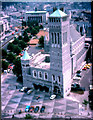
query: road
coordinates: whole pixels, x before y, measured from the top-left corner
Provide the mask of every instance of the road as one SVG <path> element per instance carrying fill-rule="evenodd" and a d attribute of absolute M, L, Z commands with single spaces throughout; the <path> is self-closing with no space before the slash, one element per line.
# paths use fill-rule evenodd
<path fill-rule="evenodd" d="M 83 77 L 81 81 L 80 82 L 81 87 L 85 87 L 85 90 L 88 91 L 89 91 L 90 80 L 92 80 L 92 66 L 91 68 L 86 70 L 87 71 L 82 71 L 83 75 Z"/>

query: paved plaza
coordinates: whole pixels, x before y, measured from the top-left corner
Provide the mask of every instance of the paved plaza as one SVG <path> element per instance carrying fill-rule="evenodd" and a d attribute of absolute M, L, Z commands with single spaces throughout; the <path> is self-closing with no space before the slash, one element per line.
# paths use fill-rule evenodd
<path fill-rule="evenodd" d="M 30 95 L 28 95 L 24 92 L 20 92 L 19 89 L 20 89 L 22 85 L 16 82 L 16 76 L 12 74 L 8 74 L 4 81 L 2 82 L 1 87 L 1 102 L 2 108 L 1 106 L 2 113 L 2 117 L 10 118 L 14 113 L 16 118 L 21 118 L 25 117 L 25 114 L 28 114 L 24 112 L 27 105 L 34 106 L 39 106 L 41 108 L 44 104 L 45 108 L 45 112 L 41 114 L 39 109 L 38 113 L 30 112 L 29 113 L 37 118 L 56 118 L 69 116 L 74 117 L 78 116 L 79 117 L 84 117 L 79 114 L 79 102 L 76 100 L 75 99 L 71 100 L 70 97 L 64 98 L 62 98 L 60 97 L 53 100 L 50 100 L 49 97 L 50 97 L 49 93 L 38 91 L 34 90 Z M 21 108 L 22 112 L 21 114 L 18 114 L 18 112 Z M 37 96 L 41 96 L 40 97 L 37 101 L 36 98 Z M 17 90 L 16 88 L 17 85 Z"/>

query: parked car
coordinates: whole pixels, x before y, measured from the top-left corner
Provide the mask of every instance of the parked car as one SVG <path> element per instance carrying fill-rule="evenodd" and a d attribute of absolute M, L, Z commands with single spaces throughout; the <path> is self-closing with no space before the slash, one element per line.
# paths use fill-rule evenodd
<path fill-rule="evenodd" d="M 45 106 L 42 106 L 40 110 L 41 113 L 44 112 L 45 108 Z"/>
<path fill-rule="evenodd" d="M 36 114 L 39 110 L 39 106 L 35 106 L 37 107 L 34 109 L 34 111 Z"/>
<path fill-rule="evenodd" d="M 25 109 L 25 112 L 29 112 L 30 108 L 30 106 L 28 104 Z"/>
<path fill-rule="evenodd" d="M 83 70 L 87 70 L 87 68 L 85 67 L 83 68 L 81 69 Z"/>
<path fill-rule="evenodd" d="M 26 88 L 27 90 L 27 87 L 23 87 L 20 91 L 23 92 Z"/>
<path fill-rule="evenodd" d="M 23 91 L 27 93 L 31 88 L 27 88 Z"/>
<path fill-rule="evenodd" d="M 29 111 L 31 112 L 34 111 L 34 106 L 31 106 Z"/>
<path fill-rule="evenodd" d="M 71 86 L 71 91 L 85 91 L 85 88 L 81 87 L 80 86 L 78 83 L 73 83 Z"/>
<path fill-rule="evenodd" d="M 82 78 L 75 75 L 73 78 L 73 80 L 80 80 Z"/>
<path fill-rule="evenodd" d="M 52 100 L 56 98 L 56 95 L 51 95 L 50 98 L 50 100 Z"/>
<path fill-rule="evenodd" d="M 33 91 L 33 89 L 31 89 L 27 91 L 27 93 L 28 95 L 32 93 Z"/>

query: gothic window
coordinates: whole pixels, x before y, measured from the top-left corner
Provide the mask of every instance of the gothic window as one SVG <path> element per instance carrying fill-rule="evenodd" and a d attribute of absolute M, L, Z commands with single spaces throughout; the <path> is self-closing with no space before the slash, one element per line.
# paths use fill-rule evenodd
<path fill-rule="evenodd" d="M 60 23 L 60 18 L 59 21 Z"/>
<path fill-rule="evenodd" d="M 50 21 L 51 23 L 51 19 L 50 17 Z"/>
<path fill-rule="evenodd" d="M 45 80 L 49 79 L 48 78 L 48 74 L 46 72 L 44 75 Z"/>
<path fill-rule="evenodd" d="M 52 80 L 55 81 L 55 75 L 52 75 Z"/>
<path fill-rule="evenodd" d="M 52 21 L 53 23 L 53 19 L 52 17 Z"/>
<path fill-rule="evenodd" d="M 58 76 L 58 82 L 60 82 L 60 76 Z"/>
<path fill-rule="evenodd" d="M 42 74 L 43 73 L 39 72 L 39 78 L 42 78 Z"/>
<path fill-rule="evenodd" d="M 55 45 L 57 43 L 56 38 L 56 32 L 55 35 Z"/>
<path fill-rule="evenodd" d="M 53 37 L 53 33 L 51 33 L 52 43 L 54 43 Z"/>
<path fill-rule="evenodd" d="M 57 33 L 58 43 L 59 45 L 59 33 Z"/>
<path fill-rule="evenodd" d="M 54 17 L 54 21 L 55 23 L 55 19 Z"/>
<path fill-rule="evenodd" d="M 63 34 L 63 44 L 67 43 L 67 32 L 66 32 L 64 33 Z"/>
<path fill-rule="evenodd" d="M 33 77 L 36 77 L 37 76 L 36 71 L 33 71 Z"/>

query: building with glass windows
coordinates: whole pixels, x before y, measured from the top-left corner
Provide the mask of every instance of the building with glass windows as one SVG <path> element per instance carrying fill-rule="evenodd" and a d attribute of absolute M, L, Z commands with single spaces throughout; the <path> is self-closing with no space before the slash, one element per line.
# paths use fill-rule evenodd
<path fill-rule="evenodd" d="M 24 54 L 22 58 L 21 59 L 22 70 L 23 80 L 23 86 L 32 87 L 36 88 L 34 89 L 39 89 L 42 91 L 51 92 L 49 93 L 55 94 L 59 94 L 63 97 L 67 96 L 69 93 L 71 89 L 72 77 L 75 72 L 80 68 L 80 66 L 84 60 L 86 55 L 87 50 L 84 48 L 85 36 L 85 35 L 80 36 L 82 35 L 75 29 L 74 25 L 70 25 L 69 16 L 60 10 L 58 9 L 50 15 L 48 20 L 49 24 L 49 47 L 50 49 L 49 54 L 43 53 L 43 54 L 40 52 L 34 55 L 30 56 L 29 55 L 26 50 L 25 52 L 24 50 Z"/>
<path fill-rule="evenodd" d="M 48 17 L 49 17 L 49 13 L 46 11 L 39 11 L 35 10 L 37 11 L 27 11 L 25 15 L 25 20 L 28 21 L 28 20 L 31 21 L 36 21 L 40 23 L 47 23 Z"/>

